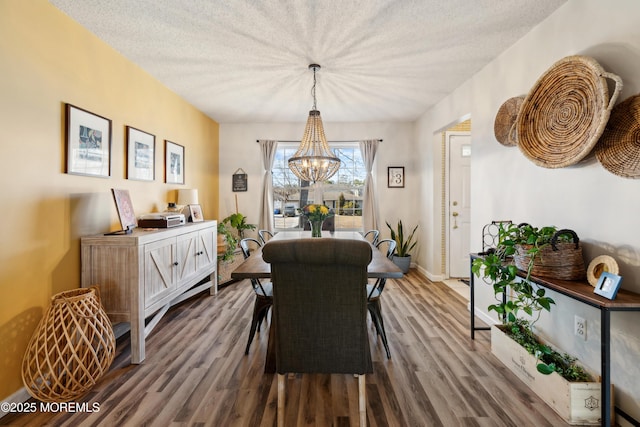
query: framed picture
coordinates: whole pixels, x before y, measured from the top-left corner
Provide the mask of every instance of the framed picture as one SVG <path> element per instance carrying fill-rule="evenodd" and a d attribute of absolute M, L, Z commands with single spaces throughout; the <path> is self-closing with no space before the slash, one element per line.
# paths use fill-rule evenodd
<path fill-rule="evenodd" d="M 388 168 L 388 188 L 404 188 L 404 167 L 392 166 Z"/>
<path fill-rule="evenodd" d="M 200 204 L 191 204 L 190 206 L 189 204 L 189 209 L 192 223 L 205 221 L 204 220 L 202 209 Z"/>
<path fill-rule="evenodd" d="M 184 174 L 185 158 L 184 147 L 178 144 L 165 140 L 165 183 L 174 184 L 185 184 L 185 179 Z"/>
<path fill-rule="evenodd" d="M 127 179 L 145 181 L 154 181 L 155 177 L 155 136 L 132 127 L 126 126 L 127 148 Z"/>
<path fill-rule="evenodd" d="M 112 122 L 108 119 L 66 103 L 66 173 L 107 178 L 110 177 L 111 131 Z"/>
<path fill-rule="evenodd" d="M 137 222 L 130 196 L 129 192 L 128 190 L 116 189 L 111 188 L 122 230 L 120 232 L 130 233 L 137 226 Z"/>
<path fill-rule="evenodd" d="M 621 284 L 622 277 L 608 272 L 602 272 L 598 280 L 598 282 L 594 290 L 595 293 L 611 300 L 615 299 L 616 296 Z"/>

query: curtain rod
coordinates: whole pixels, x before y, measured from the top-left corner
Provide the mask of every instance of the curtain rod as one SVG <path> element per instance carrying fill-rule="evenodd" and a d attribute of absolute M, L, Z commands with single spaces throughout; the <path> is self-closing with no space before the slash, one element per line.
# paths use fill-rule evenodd
<path fill-rule="evenodd" d="M 329 140 L 326 142 L 331 143 L 336 143 L 355 142 L 359 142 L 359 140 Z M 298 140 L 297 141 L 291 140 L 276 140 L 277 142 L 290 143 L 299 143 L 302 141 Z M 383 142 L 383 139 L 378 139 L 379 142 Z M 260 140 L 256 140 L 256 142 L 260 143 Z"/>

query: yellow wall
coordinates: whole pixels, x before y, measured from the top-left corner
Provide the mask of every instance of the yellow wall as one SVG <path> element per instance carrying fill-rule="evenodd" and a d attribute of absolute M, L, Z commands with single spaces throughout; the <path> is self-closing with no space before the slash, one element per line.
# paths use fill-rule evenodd
<path fill-rule="evenodd" d="M 20 374 L 22 357 L 29 340 L 52 295 L 61 291 L 80 287 L 79 236 L 117 230 L 117 216 L 110 192 L 111 188 L 129 189 L 136 214 L 164 209 L 168 201 L 174 201 L 177 188 L 198 188 L 205 217 L 216 218 L 218 213 L 218 124 L 210 119 L 44 0 L 1 0 L 0 5 L 0 191 L 1 214 L 0 277 L 0 401 L 23 387 Z M 111 178 L 105 179 L 65 174 L 64 103 L 69 103 L 112 120 Z M 125 128 L 128 124 L 156 136 L 156 178 L 153 183 L 125 180 Z M 164 142 L 165 138 L 185 147 L 185 186 L 164 184 Z"/>

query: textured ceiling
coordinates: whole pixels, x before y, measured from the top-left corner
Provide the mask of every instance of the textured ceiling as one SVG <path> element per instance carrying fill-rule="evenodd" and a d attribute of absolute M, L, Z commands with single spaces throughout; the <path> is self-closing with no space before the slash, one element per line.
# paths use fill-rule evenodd
<path fill-rule="evenodd" d="M 317 105 L 325 121 L 412 121 L 469 78 L 563 4 L 566 0 L 185 0 L 49 0 L 54 5 L 179 95 L 218 122 L 304 122 L 313 103 L 311 93 L 313 74 L 307 67 L 311 62 L 323 66 L 317 74 Z"/>

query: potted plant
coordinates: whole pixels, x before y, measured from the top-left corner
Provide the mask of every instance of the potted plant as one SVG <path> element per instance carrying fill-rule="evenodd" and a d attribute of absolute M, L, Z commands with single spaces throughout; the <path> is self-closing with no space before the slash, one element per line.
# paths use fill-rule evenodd
<path fill-rule="evenodd" d="M 246 216 L 240 213 L 236 212 L 223 219 L 223 223 L 229 225 L 235 229 L 237 233 L 237 237 L 240 239 L 244 238 L 244 230 L 253 230 L 257 227 L 253 224 L 246 223 Z"/>
<path fill-rule="evenodd" d="M 386 221 L 386 226 L 390 229 L 391 239 L 396 241 L 396 251 L 393 257 L 393 261 L 405 274 L 409 271 L 411 260 L 411 250 L 416 246 L 417 242 L 414 238 L 418 225 L 415 226 L 411 232 L 405 239 L 404 228 L 401 220 L 399 220 L 395 229 Z"/>
<path fill-rule="evenodd" d="M 237 240 L 233 234 L 228 226 L 224 222 L 219 222 L 217 228 L 218 235 L 217 246 L 217 254 L 219 259 L 223 261 L 229 261 L 233 259 L 237 243 Z"/>
<path fill-rule="evenodd" d="M 539 340 L 534 333 L 534 326 L 543 310 L 550 311 L 554 300 L 546 295 L 545 289 L 537 287 L 530 279 L 534 264 L 545 250 L 556 242 L 567 242 L 574 238 L 572 234 L 562 230 L 562 236 L 554 226 L 538 228 L 525 224 L 500 226 L 497 246 L 473 261 L 471 272 L 493 286 L 496 303 L 489 306 L 489 310 L 498 313 L 502 321 L 502 325 L 492 327 L 491 335 L 492 353 L 568 422 L 590 424 L 599 422 L 599 411 L 594 411 L 593 404 L 597 407 L 601 390 L 600 383 L 592 382 L 588 373 L 577 363 L 575 358 L 558 352 Z M 525 256 L 527 263 L 519 268 L 514 263 L 513 256 Z M 525 312 L 530 319 L 517 317 Z"/>

